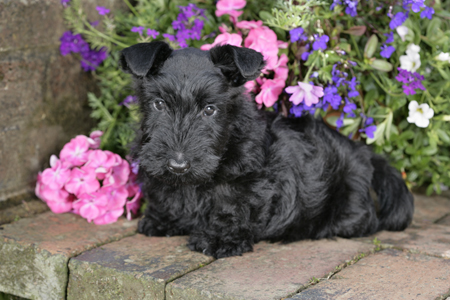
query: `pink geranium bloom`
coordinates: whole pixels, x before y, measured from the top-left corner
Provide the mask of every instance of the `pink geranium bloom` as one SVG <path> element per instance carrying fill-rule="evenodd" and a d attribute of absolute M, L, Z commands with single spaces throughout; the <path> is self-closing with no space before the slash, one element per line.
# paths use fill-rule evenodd
<path fill-rule="evenodd" d="M 69 163 L 74 166 L 81 166 L 87 161 L 88 157 L 87 151 L 88 151 L 90 145 L 86 136 L 80 135 L 71 140 L 71 141 L 64 146 L 60 153 L 60 159 Z"/>
<path fill-rule="evenodd" d="M 108 211 L 105 213 L 99 216 L 94 219 L 93 220 L 96 225 L 101 225 L 110 224 L 116 222 L 120 216 L 122 216 L 124 212 L 124 208 L 122 207 L 117 209 Z"/>
<path fill-rule="evenodd" d="M 127 188 L 124 186 L 115 187 L 111 186 L 104 186 L 100 188 L 100 189 L 97 197 L 102 198 L 98 200 L 102 203 L 107 203 L 103 206 L 108 210 L 113 210 L 124 206 L 127 200 L 128 194 Z"/>
<path fill-rule="evenodd" d="M 280 57 L 277 63 L 274 67 L 274 71 L 275 75 L 274 74 L 274 79 L 280 79 L 284 81 L 286 81 L 288 77 L 288 74 L 289 70 L 287 66 L 288 59 L 287 55 L 283 53 Z"/>
<path fill-rule="evenodd" d="M 106 176 L 103 182 L 103 185 L 107 186 L 111 185 L 116 187 L 120 186 L 125 185 L 129 178 L 130 171 L 130 167 L 127 161 L 122 159 L 119 155 L 115 154 L 114 155 L 116 159 L 116 164 Z"/>
<path fill-rule="evenodd" d="M 263 55 L 266 65 L 265 69 L 273 70 L 278 61 L 278 46 L 277 37 L 274 31 L 266 26 L 251 29 L 247 37 L 244 42 L 244 46 L 259 52 Z"/>
<path fill-rule="evenodd" d="M 73 198 L 66 190 L 62 189 L 51 189 L 47 186 L 43 185 L 38 182 L 37 187 L 40 190 L 36 193 L 40 199 L 46 202 L 50 209 L 55 213 L 63 213 L 68 212 L 72 210 L 72 206 Z"/>
<path fill-rule="evenodd" d="M 236 26 L 237 28 L 246 29 L 258 28 L 263 26 L 263 22 L 260 20 L 256 21 L 241 21 L 236 23 Z"/>
<path fill-rule="evenodd" d="M 40 179 L 41 183 L 51 189 L 61 189 L 69 179 L 71 172 L 67 163 L 61 161 L 56 158 L 56 156 L 52 155 L 50 161 L 52 162 L 50 163 L 52 167 L 47 169 L 41 174 Z"/>
<path fill-rule="evenodd" d="M 142 195 L 140 189 L 138 185 L 135 185 L 136 189 L 136 192 L 132 200 L 126 202 L 127 219 L 130 220 L 131 220 L 131 212 L 136 215 L 140 207 L 140 200 L 142 197 Z"/>
<path fill-rule="evenodd" d="M 255 80 L 251 80 L 253 81 L 249 81 L 244 84 L 245 87 L 248 93 L 253 92 L 255 92 L 256 88 L 256 84 Z"/>
<path fill-rule="evenodd" d="M 261 86 L 261 90 L 260 92 L 255 98 L 256 102 L 261 105 L 263 102 L 266 107 L 271 107 L 277 101 L 279 96 L 282 92 L 284 87 L 285 87 L 285 82 L 282 80 L 275 80 L 269 79 L 265 81 L 265 83 Z"/>
<path fill-rule="evenodd" d="M 101 141 L 101 137 L 103 134 L 103 132 L 98 130 L 97 131 L 93 131 L 88 139 L 89 144 L 91 149 L 97 149 L 100 147 Z"/>
<path fill-rule="evenodd" d="M 101 193 L 96 192 L 91 194 L 82 194 L 73 204 L 74 212 L 87 219 L 89 223 L 94 219 L 104 214 L 107 210 L 106 205 L 107 207 L 107 201 L 105 197 L 100 197 Z"/>
<path fill-rule="evenodd" d="M 76 168 L 72 169 L 71 174 L 69 181 L 65 185 L 65 189 L 69 192 L 79 197 L 80 195 L 84 194 L 88 194 L 92 193 L 96 191 L 100 188 L 100 183 L 96 178 L 96 174 L 94 169 L 86 167 Z"/>
<path fill-rule="evenodd" d="M 238 34 L 232 34 L 225 32 L 225 33 L 218 35 L 213 43 L 214 44 L 206 44 L 201 46 L 200 49 L 203 50 L 209 50 L 213 47 L 217 45 L 222 45 L 227 44 L 235 46 L 241 47 L 242 41 L 242 37 Z"/>
<path fill-rule="evenodd" d="M 95 172 L 98 179 L 103 180 L 108 172 L 110 172 L 112 167 L 116 165 L 116 157 L 112 152 L 108 151 L 97 150 L 93 150 L 89 152 L 88 161 L 85 165 L 85 167 L 94 168 Z"/>
<path fill-rule="evenodd" d="M 246 4 L 246 0 L 219 0 L 216 5 L 217 10 L 216 11 L 216 16 L 220 17 L 221 16 L 225 14 L 235 14 L 236 10 L 244 8 Z M 238 12 L 241 13 L 238 15 L 242 14 L 242 12 Z"/>
<path fill-rule="evenodd" d="M 297 105 L 304 101 L 307 106 L 310 106 L 319 102 L 319 98 L 324 95 L 322 87 L 315 86 L 311 84 L 302 82 L 298 82 L 298 86 L 290 86 L 285 89 L 286 92 L 293 95 L 288 99 L 295 105 Z"/>

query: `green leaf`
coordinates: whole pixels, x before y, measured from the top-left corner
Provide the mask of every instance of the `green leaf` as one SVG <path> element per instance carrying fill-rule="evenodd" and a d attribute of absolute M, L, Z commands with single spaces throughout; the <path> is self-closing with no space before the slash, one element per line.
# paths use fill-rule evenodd
<path fill-rule="evenodd" d="M 374 138 L 368 138 L 366 141 L 367 144 L 371 144 L 375 142 L 378 144 L 380 144 L 384 141 L 383 136 L 386 126 L 386 122 L 383 122 L 377 126 L 377 128 L 374 134 Z"/>
<path fill-rule="evenodd" d="M 436 131 L 439 137 L 444 143 L 449 144 L 450 142 L 450 138 L 448 134 L 443 130 L 441 129 L 437 129 Z"/>

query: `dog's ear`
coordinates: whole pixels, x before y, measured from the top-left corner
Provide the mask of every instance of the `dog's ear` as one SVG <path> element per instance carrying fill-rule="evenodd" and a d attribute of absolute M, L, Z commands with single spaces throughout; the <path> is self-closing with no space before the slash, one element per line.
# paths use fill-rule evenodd
<path fill-rule="evenodd" d="M 124 49 L 121 53 L 120 62 L 121 67 L 125 72 L 130 73 L 138 77 L 143 77 L 149 74 L 155 74 L 172 52 L 173 51 L 167 43 L 160 41 L 156 41 L 149 43 L 140 43 Z"/>
<path fill-rule="evenodd" d="M 233 46 L 226 44 L 228 45 L 217 46 L 210 49 L 210 56 L 213 63 L 218 67 L 233 86 L 240 86 L 246 82 L 257 78 L 265 65 L 262 54 L 254 50 L 246 48 Z"/>

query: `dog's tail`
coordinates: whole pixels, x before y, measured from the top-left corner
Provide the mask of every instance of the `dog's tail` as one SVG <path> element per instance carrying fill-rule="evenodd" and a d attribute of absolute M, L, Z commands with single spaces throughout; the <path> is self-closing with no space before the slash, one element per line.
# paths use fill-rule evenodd
<path fill-rule="evenodd" d="M 414 210 L 413 197 L 406 185 L 399 172 L 388 164 L 388 162 L 382 157 L 374 154 L 371 160 L 374 170 L 372 181 L 372 187 L 377 194 L 378 206 L 378 215 L 379 223 L 378 230 L 400 231 L 403 230 L 411 223 Z"/>

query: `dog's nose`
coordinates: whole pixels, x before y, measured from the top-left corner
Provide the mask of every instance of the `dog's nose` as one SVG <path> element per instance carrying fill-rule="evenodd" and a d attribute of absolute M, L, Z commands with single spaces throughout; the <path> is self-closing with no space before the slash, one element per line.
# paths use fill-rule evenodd
<path fill-rule="evenodd" d="M 174 159 L 170 159 L 167 164 L 169 170 L 172 172 L 180 174 L 184 173 L 188 171 L 190 167 L 190 163 L 187 161 L 180 162 Z"/>

